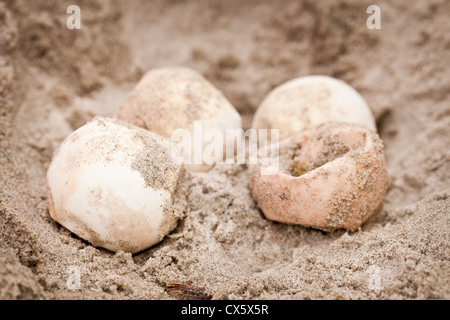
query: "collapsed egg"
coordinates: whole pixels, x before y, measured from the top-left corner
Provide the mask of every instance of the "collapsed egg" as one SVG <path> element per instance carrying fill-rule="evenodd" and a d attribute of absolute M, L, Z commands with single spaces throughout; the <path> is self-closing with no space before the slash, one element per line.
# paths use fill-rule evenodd
<path fill-rule="evenodd" d="M 259 161 L 256 165 L 249 165 L 252 194 L 261 210 L 268 219 L 285 223 L 298 224 L 323 230 L 342 229 L 355 230 L 365 222 L 379 207 L 386 191 L 388 180 L 382 142 L 375 132 L 354 124 L 330 122 L 292 136 L 280 142 L 278 162 Z"/>
<path fill-rule="evenodd" d="M 50 215 L 56 221 L 80 237 L 94 245 L 114 251 L 122 251 L 134 253 L 145 249 L 157 243 L 175 227 L 179 218 L 183 216 L 187 203 L 184 188 L 184 172 L 183 165 L 174 161 L 170 155 L 170 141 L 150 132 L 114 119 L 96 117 L 94 120 L 79 128 L 64 140 L 54 155 L 47 174 L 47 198 Z"/>

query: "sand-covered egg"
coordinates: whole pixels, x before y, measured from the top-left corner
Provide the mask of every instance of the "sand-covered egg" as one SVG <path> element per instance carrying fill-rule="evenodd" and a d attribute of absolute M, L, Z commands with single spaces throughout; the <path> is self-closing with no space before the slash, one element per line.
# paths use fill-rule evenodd
<path fill-rule="evenodd" d="M 256 111 L 252 124 L 253 129 L 279 129 L 279 138 L 284 139 L 291 135 L 313 127 L 320 124 L 332 121 L 355 123 L 372 130 L 376 130 L 375 122 L 369 106 L 361 95 L 349 85 L 342 81 L 331 77 L 318 75 L 300 77 L 289 81 L 273 89 L 263 100 Z"/>
<path fill-rule="evenodd" d="M 189 155 L 190 159 L 184 159 L 188 169 L 195 171 L 205 171 L 211 168 L 212 164 L 202 163 L 194 163 L 193 155 L 194 145 L 201 145 L 202 150 L 207 144 L 202 142 L 203 137 L 198 132 L 194 132 L 194 121 L 200 124 L 203 131 L 210 129 L 218 130 L 225 136 L 226 129 L 240 129 L 242 125 L 240 115 L 224 95 L 199 73 L 189 68 L 181 67 L 166 67 L 148 71 L 136 86 L 118 112 L 117 118 L 146 129 L 167 138 L 171 138 L 175 131 L 179 129 L 188 130 L 192 138 L 190 145 L 192 151 Z M 226 147 L 226 142 L 224 138 L 224 150 Z"/>
<path fill-rule="evenodd" d="M 47 198 L 50 215 L 56 221 L 80 237 L 94 245 L 114 251 L 139 252 L 157 243 L 175 227 L 179 218 L 183 216 L 187 204 L 184 187 L 184 169 L 182 164 L 173 160 L 170 154 L 170 141 L 148 131 L 115 119 L 97 117 L 93 120 L 81 127 L 65 139 L 55 153 L 47 173 Z"/>
<path fill-rule="evenodd" d="M 354 124 L 330 122 L 292 136 L 280 142 L 278 161 L 261 161 L 257 164 L 249 166 L 250 172 L 252 194 L 265 216 L 270 220 L 301 225 L 325 230 L 342 229 L 355 230 L 365 222 L 379 207 L 386 192 L 388 179 L 382 141 L 375 132 Z"/>

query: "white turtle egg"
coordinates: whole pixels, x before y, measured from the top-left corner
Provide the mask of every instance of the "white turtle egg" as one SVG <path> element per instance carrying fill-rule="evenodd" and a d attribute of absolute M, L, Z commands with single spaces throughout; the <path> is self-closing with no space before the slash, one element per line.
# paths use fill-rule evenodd
<path fill-rule="evenodd" d="M 209 141 L 203 141 L 205 132 L 210 129 L 218 130 L 223 138 L 223 150 L 227 150 L 227 141 L 225 137 L 227 129 L 241 129 L 242 125 L 240 115 L 224 95 L 200 74 L 196 71 L 185 67 L 164 67 L 147 72 L 131 93 L 117 114 L 118 119 L 128 122 L 173 140 L 178 140 L 178 136 L 174 138 L 173 134 L 178 130 L 185 130 L 192 140 L 182 147 L 191 148 L 184 160 L 187 168 L 192 171 L 207 171 L 214 165 L 203 160 L 202 153 Z M 194 156 L 194 150 L 200 151 Z M 229 149 L 234 148 L 230 145 Z"/>
<path fill-rule="evenodd" d="M 252 123 L 252 129 L 279 129 L 279 138 L 284 139 L 294 134 L 314 127 L 321 124 L 334 121 L 358 124 L 371 130 L 376 131 L 375 121 L 369 106 L 361 95 L 349 85 L 342 81 L 331 77 L 318 75 L 300 77 L 289 81 L 277 87 L 268 94 L 258 107 Z"/>
<path fill-rule="evenodd" d="M 50 215 L 56 221 L 80 237 L 94 245 L 114 251 L 139 252 L 161 241 L 176 225 L 179 218 L 183 216 L 187 203 L 184 191 L 184 172 L 183 165 L 173 160 L 170 154 L 170 141 L 148 131 L 114 119 L 97 117 L 74 132 L 63 141 L 53 158 L 47 173 L 47 198 Z"/>

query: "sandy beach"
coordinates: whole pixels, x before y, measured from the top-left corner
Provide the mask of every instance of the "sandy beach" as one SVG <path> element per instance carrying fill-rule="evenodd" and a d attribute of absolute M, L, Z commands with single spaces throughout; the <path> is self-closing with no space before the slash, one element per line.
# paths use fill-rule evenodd
<path fill-rule="evenodd" d="M 368 30 L 366 9 L 374 1 L 267 1 L 205 1 L 81 0 L 76 3 L 81 9 L 81 30 L 66 28 L 68 2 L 57 0 L 0 0 L 0 299 L 182 299 L 187 297 L 166 288 L 174 282 L 201 288 L 211 299 L 450 299 L 450 60 L 450 1 L 376 1 L 381 10 L 381 29 Z M 272 89 L 288 80 L 305 75 L 326 75 L 341 79 L 353 86 L 367 101 L 375 118 L 378 132 L 383 142 L 389 177 L 389 184 L 382 208 L 355 232 L 340 230 L 329 232 L 270 221 L 263 216 L 251 194 L 247 165 L 216 165 L 210 172 L 189 174 L 187 211 L 174 230 L 158 244 L 140 253 L 111 252 L 91 245 L 51 219 L 46 200 L 46 173 L 55 150 L 69 134 L 96 116 L 114 116 L 133 88 L 148 70 L 166 66 L 184 66 L 198 71 L 224 94 L 242 116 L 244 129 L 249 128 L 258 105 Z"/>

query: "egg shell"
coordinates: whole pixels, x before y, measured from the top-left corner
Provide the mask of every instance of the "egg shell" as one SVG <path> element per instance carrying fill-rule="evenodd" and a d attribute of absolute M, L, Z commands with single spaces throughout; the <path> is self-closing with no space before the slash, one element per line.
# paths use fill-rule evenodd
<path fill-rule="evenodd" d="M 170 141 L 145 130 L 114 119 L 98 117 L 74 132 L 63 141 L 53 158 L 47 173 L 47 198 L 50 216 L 56 221 L 80 237 L 94 245 L 114 251 L 120 250 L 133 253 L 146 249 L 159 242 L 175 227 L 179 218 L 183 216 L 187 203 L 184 188 L 184 170 L 182 164 L 174 162 L 170 156 Z"/>
<path fill-rule="evenodd" d="M 136 86 L 118 112 L 117 118 L 148 130 L 170 139 L 177 128 L 190 130 L 192 138 L 194 135 L 194 121 L 201 121 L 203 130 L 218 129 L 225 135 L 226 129 L 239 129 L 243 126 L 240 115 L 224 95 L 198 72 L 189 68 L 179 67 L 166 67 L 148 71 Z M 202 163 L 197 164 L 186 163 L 189 170 L 196 171 L 208 171 L 213 165 Z M 224 138 L 224 151 L 226 148 L 226 142 Z"/>
<path fill-rule="evenodd" d="M 268 94 L 258 107 L 252 123 L 252 129 L 279 129 L 279 139 L 285 139 L 291 135 L 316 126 L 320 124 L 333 121 L 355 123 L 375 131 L 376 127 L 372 112 L 363 97 L 354 89 L 343 81 L 327 76 L 314 75 L 301 77 L 291 80 L 277 87 Z"/>
<path fill-rule="evenodd" d="M 252 194 L 261 210 L 268 219 L 281 222 L 306 226 L 324 230 L 341 229 L 354 230 L 361 226 L 380 206 L 387 188 L 388 177 L 382 142 L 376 133 L 358 125 L 332 122 L 321 125 L 316 128 L 302 132 L 280 142 L 280 165 L 276 167 L 260 161 L 257 165 L 249 165 Z"/>

